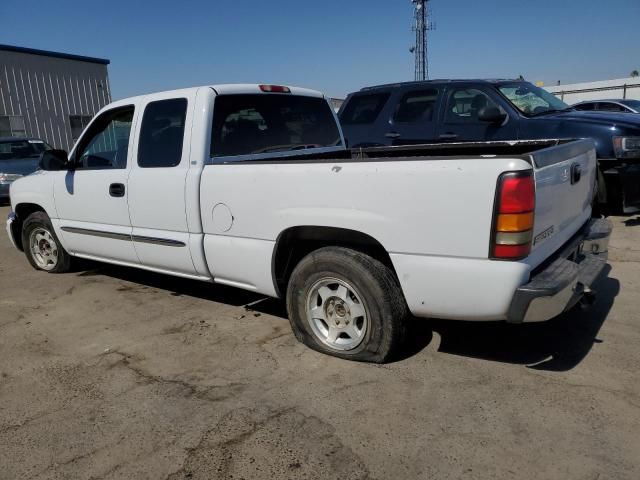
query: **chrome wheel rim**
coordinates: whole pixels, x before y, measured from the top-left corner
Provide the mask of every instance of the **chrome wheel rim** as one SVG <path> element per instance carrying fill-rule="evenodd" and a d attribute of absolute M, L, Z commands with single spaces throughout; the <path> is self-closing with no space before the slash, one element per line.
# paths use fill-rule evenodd
<path fill-rule="evenodd" d="M 368 319 L 367 310 L 362 300 L 362 296 L 350 285 L 345 281 L 335 278 L 323 278 L 315 283 L 311 288 L 307 297 L 307 316 L 308 322 L 317 339 L 330 348 L 342 351 L 351 350 L 357 347 L 363 340 L 368 328 Z"/>
<path fill-rule="evenodd" d="M 49 271 L 55 268 L 58 262 L 58 247 L 56 242 L 52 235 L 46 228 L 38 227 L 31 232 L 29 239 L 31 256 L 38 267 L 43 270 Z"/>

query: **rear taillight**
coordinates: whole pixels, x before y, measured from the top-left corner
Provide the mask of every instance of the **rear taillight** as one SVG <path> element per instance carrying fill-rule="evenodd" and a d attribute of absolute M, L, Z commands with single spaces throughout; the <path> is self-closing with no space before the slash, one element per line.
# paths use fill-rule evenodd
<path fill-rule="evenodd" d="M 259 85 L 260 90 L 264 92 L 275 93 L 291 93 L 289 87 L 277 85 Z"/>
<path fill-rule="evenodd" d="M 533 233 L 535 202 L 535 185 L 532 171 L 514 172 L 503 173 L 498 181 L 491 249 L 491 257 L 495 259 L 508 260 L 518 260 L 526 257 L 530 254 Z"/>

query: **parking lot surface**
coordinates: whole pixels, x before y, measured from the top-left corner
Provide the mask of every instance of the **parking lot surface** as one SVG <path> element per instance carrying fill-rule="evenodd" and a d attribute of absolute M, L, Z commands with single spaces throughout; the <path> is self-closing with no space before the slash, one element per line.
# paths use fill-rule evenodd
<path fill-rule="evenodd" d="M 416 320 L 411 324 L 411 340 L 399 361 L 381 366 L 346 362 L 311 351 L 295 341 L 281 303 L 238 290 L 96 263 L 74 274 L 54 275 L 33 271 L 22 254 L 12 248 L 4 232 L 0 233 L 0 479 L 87 479 L 281 479 L 640 479 L 640 221 L 632 217 L 615 219 L 609 268 L 596 286 L 598 301 L 588 312 L 577 309 L 553 321 L 536 326 Z M 0 217 L 5 218 L 9 208 L 0 206 Z"/>

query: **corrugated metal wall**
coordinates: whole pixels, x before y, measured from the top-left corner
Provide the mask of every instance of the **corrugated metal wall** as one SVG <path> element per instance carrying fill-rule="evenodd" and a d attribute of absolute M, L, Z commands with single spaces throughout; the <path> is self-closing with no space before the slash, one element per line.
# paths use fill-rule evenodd
<path fill-rule="evenodd" d="M 69 116 L 92 116 L 111 100 L 108 78 L 107 65 L 82 61 L 0 50 L 0 116 L 22 116 L 24 120 L 26 135 L 41 138 L 56 148 L 70 150 L 73 144 L 72 132 Z"/>

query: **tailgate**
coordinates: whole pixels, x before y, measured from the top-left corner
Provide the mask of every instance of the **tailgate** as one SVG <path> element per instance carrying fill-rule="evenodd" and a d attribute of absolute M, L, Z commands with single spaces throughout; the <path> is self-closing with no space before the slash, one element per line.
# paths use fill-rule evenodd
<path fill-rule="evenodd" d="M 591 140 L 579 140 L 537 151 L 532 156 L 536 189 L 536 202 L 532 251 L 528 263 L 535 267 L 556 251 L 578 231 L 591 216 L 591 207 L 597 176 L 597 168 L 595 146 Z"/>

